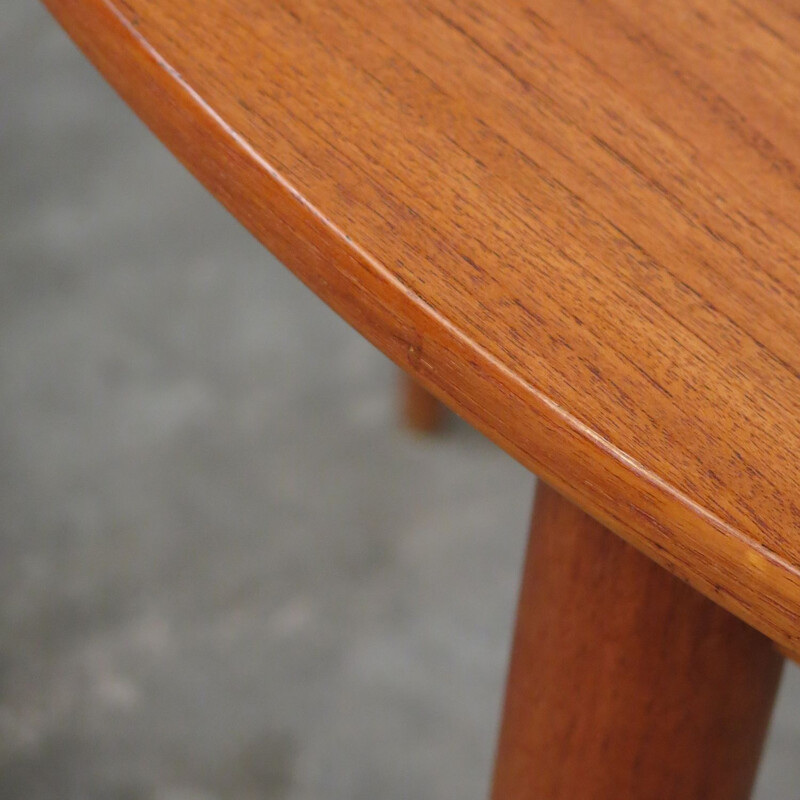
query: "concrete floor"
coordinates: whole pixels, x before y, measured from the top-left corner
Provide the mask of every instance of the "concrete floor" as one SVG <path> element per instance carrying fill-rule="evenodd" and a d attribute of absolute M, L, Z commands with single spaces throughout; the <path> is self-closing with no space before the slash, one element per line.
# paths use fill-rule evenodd
<path fill-rule="evenodd" d="M 25 0 L 0 2 L 0 597 L 0 800 L 343 800 L 484 798 L 488 779 L 530 497 L 532 476 L 473 431 L 456 420 L 441 440 L 418 440 L 396 430 L 392 366 L 313 297 L 199 187 L 114 96 L 40 7 Z M 800 792 L 800 678 L 788 669 L 757 793 L 758 800 L 791 800 Z"/>

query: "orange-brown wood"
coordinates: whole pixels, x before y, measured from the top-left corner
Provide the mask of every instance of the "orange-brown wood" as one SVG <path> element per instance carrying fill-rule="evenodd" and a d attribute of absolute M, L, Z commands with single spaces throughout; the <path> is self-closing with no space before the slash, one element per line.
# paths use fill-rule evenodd
<path fill-rule="evenodd" d="M 521 595 L 492 800 L 746 800 L 750 794 L 783 663 L 772 642 L 638 553 L 549 487 L 539 483 Z"/>
<path fill-rule="evenodd" d="M 412 430 L 422 433 L 431 433 L 441 429 L 445 416 L 445 409 L 439 401 L 417 381 L 406 373 L 402 373 L 400 390 L 401 396 L 401 409 L 402 419 L 405 425 Z"/>
<path fill-rule="evenodd" d="M 437 396 L 618 535 L 795 653 L 800 652 L 800 232 L 800 20 L 788 0 L 507 0 L 202 0 L 44 0 L 110 82 L 171 149 L 242 222 L 339 313 Z"/>

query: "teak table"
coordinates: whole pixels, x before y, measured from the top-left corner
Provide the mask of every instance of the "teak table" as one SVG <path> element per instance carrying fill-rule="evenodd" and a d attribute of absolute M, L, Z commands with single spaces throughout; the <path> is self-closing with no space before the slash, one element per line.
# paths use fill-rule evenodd
<path fill-rule="evenodd" d="M 800 7 L 795 0 L 103 0 L 45 0 L 54 14 L 119 93 L 213 194 L 312 289 L 419 382 L 541 477 L 523 583 L 493 790 L 495 800 L 726 800 L 749 797 L 784 655 L 800 655 Z"/>

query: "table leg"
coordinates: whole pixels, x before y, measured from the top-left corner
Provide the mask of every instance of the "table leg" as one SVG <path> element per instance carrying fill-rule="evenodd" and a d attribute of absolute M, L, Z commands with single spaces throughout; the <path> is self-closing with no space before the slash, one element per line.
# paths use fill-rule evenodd
<path fill-rule="evenodd" d="M 750 795 L 784 660 L 769 640 L 650 561 L 540 481 L 534 509 L 494 779 L 493 800 L 746 800 Z"/>
<path fill-rule="evenodd" d="M 401 375 L 401 392 L 402 418 L 405 425 L 413 430 L 425 433 L 435 432 L 442 426 L 445 414 L 445 407 L 412 377 L 403 371 Z"/>

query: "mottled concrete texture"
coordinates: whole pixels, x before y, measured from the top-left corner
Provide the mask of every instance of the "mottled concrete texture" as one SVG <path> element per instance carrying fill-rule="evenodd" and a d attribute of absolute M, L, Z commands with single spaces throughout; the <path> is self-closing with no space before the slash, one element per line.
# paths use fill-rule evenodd
<path fill-rule="evenodd" d="M 208 197 L 114 96 L 40 7 L 29 0 L 1 0 L 0 5 L 0 653 L 0 800 L 480 800 L 486 792 L 530 498 L 531 476 L 468 427 L 455 421 L 441 440 L 423 440 L 400 433 L 394 424 L 393 367 L 310 294 Z M 800 788 L 800 682 L 793 668 L 788 672 L 757 797 L 761 800 L 792 800 Z"/>

